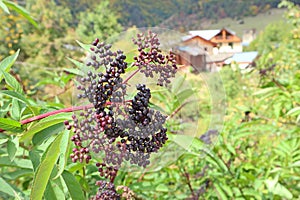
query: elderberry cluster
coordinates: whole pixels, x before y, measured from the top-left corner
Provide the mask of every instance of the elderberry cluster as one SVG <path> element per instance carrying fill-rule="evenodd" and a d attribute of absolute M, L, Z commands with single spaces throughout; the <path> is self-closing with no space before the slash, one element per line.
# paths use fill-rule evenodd
<path fill-rule="evenodd" d="M 73 124 L 65 123 L 67 129 L 73 130 L 74 134 L 71 139 L 75 146 L 71 155 L 72 162 L 83 162 L 88 163 L 95 158 L 99 174 L 104 179 L 108 179 L 108 181 L 98 181 L 99 191 L 93 198 L 96 199 L 117 199 L 121 197 L 116 191 L 113 183 L 119 169 L 124 162 L 144 167 L 150 164 L 150 154 L 158 151 L 167 142 L 167 130 L 164 126 L 167 117 L 160 112 L 150 108 L 151 91 L 145 84 L 137 84 L 136 87 L 137 92 L 133 98 L 129 98 L 127 93 L 128 81 L 133 76 L 128 76 L 124 81 L 123 77 L 128 66 L 124 53 L 120 50 L 113 52 L 110 46 L 96 39 L 92 44 L 90 60 L 85 65 L 90 68 L 85 77 L 81 77 L 78 81 L 79 99 L 86 99 L 90 104 L 85 106 L 81 112 L 76 113 L 72 116 Z M 132 74 L 139 72 L 143 73 L 148 77 L 153 77 L 153 72 L 159 74 L 158 81 L 158 85 L 165 85 L 171 82 L 169 78 L 174 76 L 177 68 L 173 54 L 163 55 L 159 47 L 159 42 L 157 36 L 149 31 L 148 35 L 139 34 L 137 39 L 133 39 L 134 43 L 138 45 L 140 54 L 132 65 L 138 66 L 138 70 Z"/>
<path fill-rule="evenodd" d="M 97 181 L 96 184 L 99 187 L 98 192 L 92 199 L 95 200 L 119 200 L 120 198 L 120 194 L 118 194 L 113 183 L 105 181 Z"/>
<path fill-rule="evenodd" d="M 132 101 L 132 107 L 133 108 L 129 109 L 130 118 L 137 123 L 141 123 L 144 125 L 148 125 L 151 119 L 150 120 L 149 111 L 149 101 L 151 96 L 150 89 L 146 88 L 146 86 L 144 85 L 138 84 L 137 86 L 137 90 L 139 90 L 139 91 Z"/>
<path fill-rule="evenodd" d="M 148 34 L 137 34 L 137 39 L 133 39 L 134 44 L 138 46 L 139 55 L 134 58 L 135 62 L 134 64 L 139 67 L 141 72 L 145 74 L 146 77 L 154 77 L 153 73 L 160 74 L 158 79 L 157 84 L 161 86 L 166 85 L 170 83 L 170 78 L 175 76 L 177 69 L 176 63 L 176 59 L 175 55 L 171 52 L 167 55 L 163 55 L 159 47 L 160 43 L 156 33 L 149 31 Z"/>

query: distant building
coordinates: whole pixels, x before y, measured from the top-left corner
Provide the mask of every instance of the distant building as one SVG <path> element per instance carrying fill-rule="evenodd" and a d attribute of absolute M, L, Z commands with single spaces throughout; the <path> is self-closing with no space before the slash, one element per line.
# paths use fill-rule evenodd
<path fill-rule="evenodd" d="M 243 33 L 242 42 L 243 40 L 242 45 L 245 46 L 249 46 L 250 43 L 255 39 L 256 39 L 256 29 L 252 29 L 248 30 L 245 30 Z"/>
<path fill-rule="evenodd" d="M 182 46 L 180 47 L 179 47 L 175 50 L 176 58 L 177 63 L 181 65 L 188 66 L 192 66 L 197 72 L 202 71 L 207 71 L 206 66 L 207 68 L 206 61 L 206 54 L 205 50 L 202 49 L 204 48 L 192 46 L 194 47 L 188 46 Z"/>
<path fill-rule="evenodd" d="M 228 29 L 225 28 L 217 30 L 198 30 L 188 31 L 189 34 L 183 37 L 180 45 L 176 48 L 175 52 L 177 56 L 177 60 L 178 64 L 187 66 L 191 66 L 197 71 L 217 71 L 219 67 L 222 67 L 226 62 L 230 62 L 228 59 L 235 57 L 235 54 L 241 53 L 243 49 L 242 40 L 235 34 L 236 33 Z"/>
<path fill-rule="evenodd" d="M 223 29 L 215 30 L 197 30 L 189 31 L 189 35 L 183 37 L 182 40 L 183 45 L 189 46 L 192 45 L 198 45 L 204 48 L 205 51 L 210 55 L 214 55 L 222 53 L 232 53 L 241 52 L 243 51 L 242 44 L 242 40 L 232 31 L 228 29 L 224 28 Z"/>
<path fill-rule="evenodd" d="M 243 52 L 234 54 L 233 56 L 229 58 L 224 61 L 224 64 L 231 65 L 231 67 L 233 67 L 237 66 L 241 69 L 244 70 L 251 67 L 253 64 L 258 55 L 258 52 L 254 51 L 250 51 L 252 52 Z"/>

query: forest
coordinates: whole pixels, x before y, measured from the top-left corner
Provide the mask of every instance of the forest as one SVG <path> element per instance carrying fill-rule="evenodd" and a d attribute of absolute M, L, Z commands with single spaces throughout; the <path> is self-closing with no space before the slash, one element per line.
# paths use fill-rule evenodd
<path fill-rule="evenodd" d="M 21 1 L 0 0 L 0 199 L 60 200 L 65 199 L 134 199 L 138 200 L 157 199 L 187 199 L 191 200 L 206 199 L 297 199 L 300 195 L 300 10 L 298 1 L 278 0 L 258 1 L 168 0 L 163 3 L 130 0 L 80 1 L 31 0 Z M 182 34 L 180 28 L 172 30 L 158 27 L 162 22 L 175 15 L 182 16 L 197 15 L 196 19 L 205 18 L 210 19 L 228 17 L 235 19 L 258 14 L 278 7 L 287 9 L 281 21 L 269 24 L 246 49 L 250 51 L 258 51 L 259 55 L 250 71 L 244 71 L 233 65 L 225 66 L 217 72 L 195 72 L 192 66 L 184 68 L 176 63 L 176 57 L 170 49 Z"/>

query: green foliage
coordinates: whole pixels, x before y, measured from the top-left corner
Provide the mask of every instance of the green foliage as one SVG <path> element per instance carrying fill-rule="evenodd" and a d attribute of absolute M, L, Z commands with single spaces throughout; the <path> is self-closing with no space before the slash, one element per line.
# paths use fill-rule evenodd
<path fill-rule="evenodd" d="M 166 149 L 152 160 L 153 167 L 134 173 L 120 171 L 115 183 L 128 186 L 136 199 L 295 199 L 300 196 L 300 140 L 299 136 L 300 110 L 300 65 L 299 58 L 300 8 L 292 4 L 285 2 L 289 9 L 286 20 L 275 25 L 270 25 L 252 46 L 261 52 L 255 68 L 249 74 L 227 68 L 221 70 L 222 83 L 218 82 L 215 74 L 201 74 L 205 79 L 190 73 L 178 75 L 170 87 L 164 91 L 154 87 L 151 106 L 162 111 L 170 116 L 168 120 L 169 140 Z M 74 59 L 70 59 L 78 68 L 70 69 L 63 64 L 67 59 L 62 54 L 61 45 L 65 40 L 63 31 L 68 32 L 69 26 L 70 12 L 53 1 L 44 2 L 45 6 L 51 6 L 53 10 L 43 8 L 42 2 L 38 1 L 31 13 L 41 21 L 40 29 L 30 31 L 26 28 L 27 33 L 37 37 L 36 42 L 31 43 L 33 39 L 27 35 L 28 43 L 24 42 L 20 55 L 18 50 L 0 61 L 0 79 L 1 83 L 0 104 L 0 199 L 86 199 L 96 193 L 95 181 L 99 178 L 97 169 L 93 163 L 89 165 L 72 163 L 69 157 L 72 146 L 69 141 L 71 132 L 64 130 L 63 121 L 71 119 L 71 113 L 55 114 L 58 109 L 63 109 L 71 103 L 70 94 L 66 89 L 63 93 L 67 96 L 59 97 L 55 94 L 53 98 L 46 95 L 49 85 L 67 89 L 69 85 L 73 86 L 71 80 L 75 74 L 80 76 L 82 63 Z M 204 135 L 213 119 L 217 115 L 213 98 L 217 98 L 222 104 L 221 92 L 224 86 L 227 97 L 227 106 L 223 128 L 212 144 L 207 144 L 198 138 Z M 68 73 L 57 71 L 43 72 L 44 77 L 19 77 L 15 74 L 22 71 L 15 65 L 22 55 L 38 64 L 45 65 L 63 66 Z M 49 43 L 58 45 L 54 52 L 43 53 Z M 29 90 L 23 83 L 33 78 L 37 79 Z M 0 7 L 7 13 L 5 1 L 0 1 Z M 54 19 L 56 14 L 65 20 Z M 157 166 L 160 160 L 164 161 L 164 165 Z M 190 135 L 174 134 L 184 132 Z M 55 112 L 52 116 L 46 114 Z M 168 102 L 167 106 L 162 105 Z"/>
<path fill-rule="evenodd" d="M 86 42 L 84 43 L 89 43 L 95 39 L 95 38 L 99 38 L 100 40 L 104 41 L 108 38 L 121 31 L 122 30 L 121 26 L 117 21 L 116 15 L 113 11 L 109 9 L 109 1 L 105 0 L 107 1 L 101 1 L 101 3 L 95 8 L 92 11 L 88 12 L 81 13 L 80 18 L 81 19 L 76 30 L 82 41 Z"/>
<path fill-rule="evenodd" d="M 287 37 L 290 33 L 292 29 L 291 25 L 282 21 L 280 22 L 276 22 L 268 25 L 260 35 L 252 42 L 251 43 L 247 50 L 255 50 L 262 54 L 265 53 L 269 53 L 275 49 L 280 48 L 279 45 L 283 42 L 281 41 L 287 38 Z"/>

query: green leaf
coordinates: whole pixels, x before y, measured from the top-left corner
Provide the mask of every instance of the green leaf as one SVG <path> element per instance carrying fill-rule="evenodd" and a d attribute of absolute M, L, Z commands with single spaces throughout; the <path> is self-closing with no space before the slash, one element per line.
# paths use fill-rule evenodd
<path fill-rule="evenodd" d="M 199 140 L 198 139 L 188 135 L 177 135 L 169 134 L 168 137 L 170 140 L 174 142 L 180 146 L 185 149 L 189 149 L 191 146 L 192 145 L 197 148 L 197 146 L 199 151 L 202 146 L 203 148 L 203 143 Z"/>
<path fill-rule="evenodd" d="M 296 115 L 300 115 L 300 107 L 296 107 L 290 110 L 289 111 L 287 114 L 288 115 L 295 116 Z"/>
<path fill-rule="evenodd" d="M 11 119 L 5 118 L 0 118 L 0 129 L 2 129 L 7 131 L 18 132 L 22 131 L 21 127 L 21 123 L 17 121 Z"/>
<path fill-rule="evenodd" d="M 42 119 L 40 122 L 44 122 L 51 121 L 56 119 L 69 120 L 70 120 L 73 114 L 74 113 L 69 112 L 67 113 L 60 113 L 53 115 L 47 117 Z"/>
<path fill-rule="evenodd" d="M 19 147 L 19 144 L 18 137 L 14 137 L 16 138 L 11 138 L 9 141 L 8 139 L 7 148 L 8 155 L 11 161 L 13 161 L 15 157 L 17 151 Z"/>
<path fill-rule="evenodd" d="M 184 76 L 180 75 L 178 75 L 180 76 L 175 78 L 173 83 L 172 84 L 172 90 L 171 88 L 172 93 L 177 93 L 182 86 L 184 82 L 186 79 L 186 74 L 182 75 Z"/>
<path fill-rule="evenodd" d="M 1 177 L 0 178 L 0 182 L 1 188 L 0 186 L 0 191 L 8 195 L 13 197 L 17 196 L 17 192 Z"/>
<path fill-rule="evenodd" d="M 273 191 L 273 193 L 282 197 L 282 198 L 291 199 L 293 198 L 293 195 L 286 187 L 279 183 L 277 183 Z"/>
<path fill-rule="evenodd" d="M 8 96 L 12 97 L 12 98 L 24 103 L 29 106 L 30 106 L 30 104 L 28 100 L 27 101 L 26 97 L 19 93 L 14 91 L 2 90 L 0 90 L 0 93 L 4 94 Z"/>
<path fill-rule="evenodd" d="M 12 118 L 18 121 L 20 121 L 22 112 L 22 107 L 21 102 L 20 102 L 15 99 L 13 99 L 12 102 L 11 112 Z"/>
<path fill-rule="evenodd" d="M 2 156 L 4 157 L 0 157 L 0 165 L 1 167 L 5 166 L 12 167 L 25 168 L 32 169 L 32 165 L 30 161 L 31 160 L 16 158 L 15 157 L 14 161 L 11 161 L 8 156 Z"/>
<path fill-rule="evenodd" d="M 52 171 L 57 160 L 59 156 L 59 154 L 60 148 L 56 148 L 60 145 L 62 137 L 62 133 L 55 138 L 55 139 L 48 148 L 46 152 L 44 153 L 43 158 L 45 159 L 43 159 L 38 167 L 34 177 L 30 198 L 33 200 L 41 200 L 43 196 L 45 190 Z"/>
<path fill-rule="evenodd" d="M 222 171 L 227 172 L 228 172 L 228 169 L 223 161 L 213 152 L 212 151 L 210 152 L 207 150 L 203 150 L 203 151 L 207 156 L 208 154 L 208 158 L 206 158 L 208 161 L 209 162 L 220 168 Z"/>
<path fill-rule="evenodd" d="M 9 126 L 17 127 L 21 127 L 21 123 L 17 121 L 9 119 L 10 118 L 0 118 L 0 124 L 11 125 Z M 2 128 L 1 125 L 0 128 Z"/>
<path fill-rule="evenodd" d="M 164 184 L 159 184 L 156 188 L 155 190 L 159 192 L 168 192 L 169 190 L 169 188 Z"/>
<path fill-rule="evenodd" d="M 59 114 L 47 117 L 42 120 L 34 125 L 27 131 L 23 133 L 20 139 L 21 143 L 22 142 L 29 139 L 33 136 L 41 131 L 46 129 L 47 128 L 52 126 L 63 122 L 66 120 L 70 119 L 72 113 L 63 113 Z"/>
<path fill-rule="evenodd" d="M 5 3 L 7 7 L 8 7 L 15 11 L 19 14 L 23 16 L 25 18 L 33 25 L 37 28 L 38 28 L 38 25 L 35 21 L 30 15 L 27 10 L 22 7 L 18 5 L 13 2 L 7 0 L 3 0 L 3 3 Z"/>
<path fill-rule="evenodd" d="M 10 56 L 5 58 L 5 59 L 0 62 L 0 69 L 3 71 L 8 72 L 16 60 L 19 54 L 19 49 L 16 53 Z M 0 82 L 2 81 L 3 77 L 2 73 L 0 76 Z"/>
<path fill-rule="evenodd" d="M 63 133 L 62 139 L 59 148 L 60 146 L 60 153 L 58 166 L 58 170 L 57 175 L 52 179 L 55 179 L 59 177 L 63 172 L 67 163 L 67 162 L 69 155 L 68 155 L 70 144 L 70 132 L 69 130 L 65 130 Z"/>
<path fill-rule="evenodd" d="M 262 198 L 257 190 L 245 188 L 245 189 L 242 190 L 244 195 L 247 196 L 251 196 L 255 198 L 255 200 L 261 200 Z"/>
<path fill-rule="evenodd" d="M 1 75 L 3 75 L 6 82 L 11 88 L 13 88 L 14 91 L 21 93 L 22 91 L 22 89 L 18 81 L 10 74 L 1 69 L 0 70 Z"/>
<path fill-rule="evenodd" d="M 29 152 L 29 157 L 31 161 L 33 166 L 33 169 L 35 172 L 38 167 L 39 166 L 41 157 L 40 156 L 38 152 L 36 152 L 38 151 L 34 149 L 30 151 Z"/>
<path fill-rule="evenodd" d="M 65 199 L 65 195 L 63 190 L 60 188 L 58 184 L 57 184 L 53 181 L 49 181 L 46 188 L 44 196 L 46 200 L 63 200 Z"/>
<path fill-rule="evenodd" d="M 187 99 L 194 94 L 195 94 L 195 91 L 192 89 L 186 89 L 182 91 L 178 94 L 176 94 L 176 96 L 178 100 L 179 103 L 181 104 Z"/>
<path fill-rule="evenodd" d="M 231 188 L 232 187 L 230 187 L 226 184 L 220 184 L 220 186 L 223 190 L 224 191 L 226 192 L 227 196 L 233 197 L 233 192 Z"/>
<path fill-rule="evenodd" d="M 1 1 L 3 0 L 0 0 L 0 7 L 8 14 L 10 14 L 8 7 Z"/>
<path fill-rule="evenodd" d="M 276 87 L 267 87 L 269 88 L 265 88 L 254 93 L 253 95 L 255 96 L 259 96 L 259 97 L 263 96 L 266 97 L 271 96 L 278 93 L 278 90 L 281 90 Z"/>
<path fill-rule="evenodd" d="M 228 199 L 225 193 L 222 189 L 218 183 L 215 183 L 214 185 L 218 193 L 220 199 L 224 200 Z"/>
<path fill-rule="evenodd" d="M 74 176 L 70 172 L 66 171 L 65 170 L 62 174 L 62 176 L 66 184 L 70 195 L 72 199 L 73 200 L 83 200 L 85 199 L 80 185 Z"/>
<path fill-rule="evenodd" d="M 63 123 L 59 123 L 44 129 L 34 135 L 32 139 L 33 145 L 36 146 L 41 144 L 46 140 L 51 137 L 51 136 L 60 132 L 64 129 L 64 125 Z"/>
<path fill-rule="evenodd" d="M 69 68 L 64 68 L 64 72 L 65 70 L 66 72 L 80 76 L 84 76 L 84 74 L 81 70 L 77 69 Z"/>
<path fill-rule="evenodd" d="M 86 65 L 83 63 L 78 61 L 71 58 L 68 58 L 68 60 L 70 60 L 77 68 L 82 70 L 86 68 Z M 73 71 L 77 73 L 73 73 L 79 75 L 83 75 L 85 74 L 81 71 Z M 71 74 L 73 69 L 74 70 L 73 68 L 64 68 L 64 70 L 69 71 Z M 80 74 L 77 74 L 78 73 Z"/>
<path fill-rule="evenodd" d="M 31 177 L 33 176 L 33 172 L 32 169 L 20 169 L 12 172 L 8 172 L 4 174 L 3 175 L 4 178 L 10 180 L 15 180 L 25 176 Z"/>
<path fill-rule="evenodd" d="M 79 42 L 81 41 L 76 40 L 77 43 L 85 50 L 89 52 L 91 52 L 90 47 L 92 46 L 90 44 L 86 44 Z"/>

